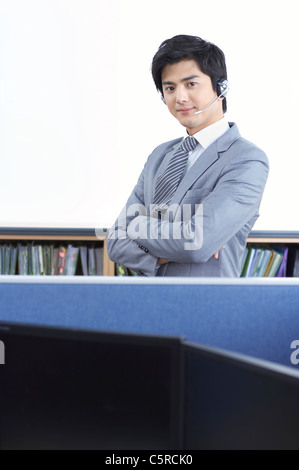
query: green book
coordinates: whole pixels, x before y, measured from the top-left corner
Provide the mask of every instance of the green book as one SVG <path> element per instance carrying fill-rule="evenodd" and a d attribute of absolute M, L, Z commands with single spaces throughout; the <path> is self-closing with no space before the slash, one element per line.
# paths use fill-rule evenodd
<path fill-rule="evenodd" d="M 261 256 L 262 256 L 262 252 L 261 248 L 256 248 L 255 250 L 248 275 L 250 277 L 254 277 L 254 274 L 256 270 Z"/>
<path fill-rule="evenodd" d="M 247 246 L 246 246 L 244 251 L 241 263 L 241 273 L 242 273 L 244 268 L 244 264 L 245 264 L 248 253 L 248 251 L 249 251 Z"/>
<path fill-rule="evenodd" d="M 275 277 L 278 270 L 283 259 L 283 254 L 275 250 L 271 265 L 269 270 L 268 277 Z"/>
<path fill-rule="evenodd" d="M 42 250 L 43 262 L 44 270 L 43 274 L 46 275 L 50 275 L 51 273 L 51 254 L 50 245 L 44 245 L 42 246 Z"/>
<path fill-rule="evenodd" d="M 248 252 L 244 265 L 243 270 L 241 274 L 241 277 L 248 277 L 251 267 L 252 262 L 255 252 L 255 248 L 254 248 L 251 246 L 248 247 Z"/>
<path fill-rule="evenodd" d="M 121 264 L 116 263 L 116 275 L 119 276 L 128 276 L 128 269 L 124 266 Z"/>
<path fill-rule="evenodd" d="M 268 277 L 268 276 L 270 269 L 271 266 L 273 261 L 274 255 L 274 250 L 271 249 L 270 251 L 271 251 L 269 260 L 264 273 L 264 277 Z"/>
<path fill-rule="evenodd" d="M 17 271 L 17 265 L 18 249 L 17 245 L 13 245 L 11 251 L 10 265 L 10 269 L 9 274 L 11 275 L 15 275 Z"/>
<path fill-rule="evenodd" d="M 251 272 L 251 277 L 259 277 L 259 274 L 261 266 L 262 261 L 264 256 L 265 250 L 262 248 L 258 248 L 257 250 L 257 254 L 255 260 L 254 265 Z"/>
<path fill-rule="evenodd" d="M 29 247 L 30 246 L 26 245 L 19 244 L 18 251 L 18 266 L 19 274 L 22 275 L 28 275 L 29 273 Z"/>

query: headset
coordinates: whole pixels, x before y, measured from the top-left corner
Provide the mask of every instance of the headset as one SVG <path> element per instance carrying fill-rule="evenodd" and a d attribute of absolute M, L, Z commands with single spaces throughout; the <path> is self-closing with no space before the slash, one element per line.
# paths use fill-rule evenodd
<path fill-rule="evenodd" d="M 229 84 L 227 79 L 222 79 L 217 82 L 217 91 L 218 97 L 222 97 L 222 96 L 226 95 L 229 89 Z"/>
<path fill-rule="evenodd" d="M 219 98 L 223 97 L 228 93 L 229 89 L 229 84 L 227 79 L 222 79 L 217 82 L 217 97 L 205 108 L 201 110 L 195 112 L 195 114 L 199 114 L 205 111 L 209 108 L 214 105 Z M 165 99 L 163 95 L 161 95 L 161 98 L 164 103 L 165 105 L 166 103 Z"/>

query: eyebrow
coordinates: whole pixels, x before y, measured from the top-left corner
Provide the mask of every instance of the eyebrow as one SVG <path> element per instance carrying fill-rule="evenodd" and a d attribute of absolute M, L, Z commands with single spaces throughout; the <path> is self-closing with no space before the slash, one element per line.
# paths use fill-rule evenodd
<path fill-rule="evenodd" d="M 186 77 L 181 80 L 181 82 L 185 82 L 195 78 L 201 78 L 197 75 L 193 75 Z M 168 81 L 164 81 L 163 80 L 162 85 L 172 85 L 176 83 L 169 81 Z"/>

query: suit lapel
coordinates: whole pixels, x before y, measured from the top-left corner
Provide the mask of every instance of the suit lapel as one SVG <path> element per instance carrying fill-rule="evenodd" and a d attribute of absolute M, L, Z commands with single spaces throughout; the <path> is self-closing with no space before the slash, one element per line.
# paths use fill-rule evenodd
<path fill-rule="evenodd" d="M 186 174 L 180 183 L 170 204 L 179 204 L 183 198 L 185 194 L 196 181 L 213 165 L 221 158 L 221 153 L 227 152 L 232 144 L 236 140 L 241 136 L 236 125 L 230 122 L 230 129 L 218 139 L 209 146 L 199 157 L 191 168 Z"/>

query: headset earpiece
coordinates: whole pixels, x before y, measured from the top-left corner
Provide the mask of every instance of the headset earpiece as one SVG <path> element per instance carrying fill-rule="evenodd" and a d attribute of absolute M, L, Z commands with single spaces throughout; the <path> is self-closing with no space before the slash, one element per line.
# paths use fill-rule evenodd
<path fill-rule="evenodd" d="M 228 82 L 226 79 L 222 79 L 217 82 L 217 97 L 207 106 L 204 109 L 196 111 L 194 114 L 197 115 L 202 113 L 208 109 L 216 103 L 219 99 L 224 97 L 227 93 L 229 89 Z"/>
<path fill-rule="evenodd" d="M 220 96 L 222 97 L 226 95 L 229 89 L 229 85 L 227 80 L 225 79 L 221 79 L 221 80 L 217 82 L 218 88 L 218 93 L 217 93 L 220 98 Z"/>

